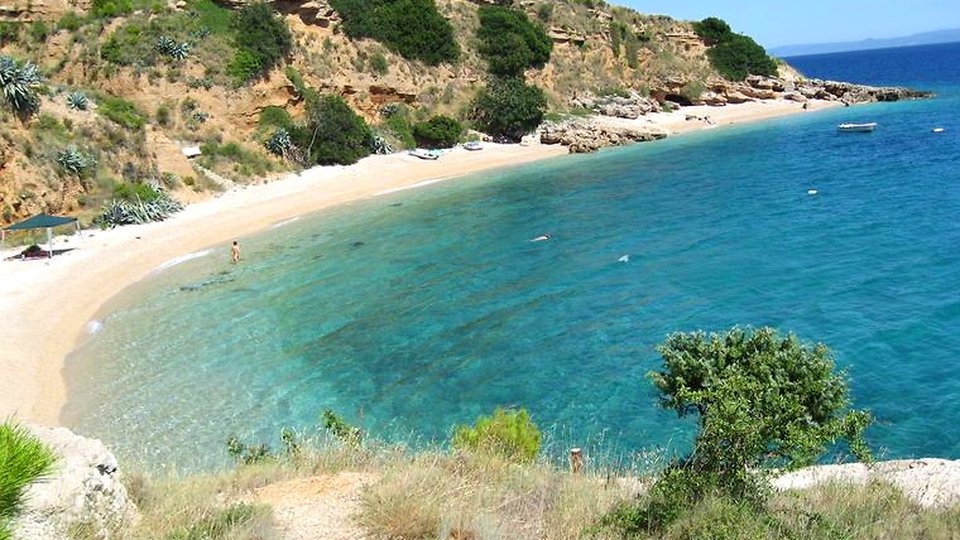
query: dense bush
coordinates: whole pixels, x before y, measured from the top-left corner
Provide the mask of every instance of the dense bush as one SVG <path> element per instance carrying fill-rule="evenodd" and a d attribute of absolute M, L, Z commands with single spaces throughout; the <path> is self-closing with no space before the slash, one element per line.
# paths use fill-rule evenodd
<path fill-rule="evenodd" d="M 472 426 L 460 425 L 455 428 L 452 444 L 455 449 L 495 454 L 516 463 L 529 463 L 536 459 L 540 449 L 541 435 L 540 431 L 530 418 L 526 410 L 505 410 L 498 407 L 492 416 L 480 416 Z"/>
<path fill-rule="evenodd" d="M 451 24 L 438 12 L 434 0 L 331 0 L 330 4 L 341 16 L 346 34 L 353 39 L 368 38 L 375 39 L 407 59 L 418 60 L 431 66 L 446 62 L 451 63 L 458 60 L 460 52 Z"/>
<path fill-rule="evenodd" d="M 749 75 L 773 76 L 777 74 L 777 66 L 775 60 L 766 54 L 765 50 L 751 38 L 743 35 L 734 35 L 725 41 L 714 46 L 707 53 L 713 67 L 723 76 L 729 80 L 743 80 Z"/>
<path fill-rule="evenodd" d="M 528 85 L 520 78 L 492 79 L 487 87 L 482 90 L 472 105 L 471 117 L 481 131 L 493 136 L 518 142 L 523 136 L 536 128 L 542 120 L 547 104 L 546 98 L 542 90 L 534 86 Z"/>
<path fill-rule="evenodd" d="M 479 9 L 480 25 L 476 35 L 480 41 L 479 51 L 488 63 L 488 69 L 491 74 L 510 77 L 522 76 L 526 69 L 534 67 L 543 67 L 550 57 L 553 43 L 541 26 L 530 21 L 525 13 L 508 8 L 496 6 L 484 6 Z"/>
<path fill-rule="evenodd" d="M 463 126 L 456 119 L 441 115 L 437 115 L 424 122 L 419 122 L 413 126 L 413 133 L 418 145 L 433 148 L 449 148 L 454 146 L 458 142 L 463 131 Z"/>
<path fill-rule="evenodd" d="M 92 0 L 91 12 L 95 17 L 104 18 L 110 18 L 130 13 L 133 9 L 131 0 Z"/>
<path fill-rule="evenodd" d="M 0 55 L 0 90 L 7 105 L 16 113 L 22 115 L 29 115 L 35 112 L 39 107 L 39 98 L 38 93 L 42 83 L 42 78 L 36 65 L 30 62 L 21 62 L 11 57 L 4 55 Z"/>
<path fill-rule="evenodd" d="M 119 97 L 108 96 L 101 99 L 97 111 L 100 114 L 120 125 L 129 129 L 139 130 L 146 122 L 145 115 L 138 110 L 134 104 Z"/>
<path fill-rule="evenodd" d="M 713 16 L 693 24 L 695 32 L 711 47 L 708 51 L 708 57 L 713 67 L 725 78 L 737 81 L 745 79 L 749 74 L 768 76 L 773 76 L 777 74 L 777 66 L 775 60 L 768 56 L 764 48 L 758 44 L 750 37 L 734 33 L 726 22 Z"/>
<path fill-rule="evenodd" d="M 826 345 L 803 345 L 793 334 L 781 338 L 774 329 L 765 328 L 754 331 L 735 328 L 723 334 L 685 333 L 672 334 L 658 349 L 664 360 L 664 370 L 649 374 L 660 393 L 660 406 L 675 410 L 680 417 L 696 413 L 699 426 L 691 453 L 671 466 L 638 505 L 625 505 L 609 516 L 627 536 L 661 529 L 709 496 L 747 503 L 760 510 L 768 493 L 767 480 L 771 470 L 793 469 L 814 463 L 830 445 L 843 440 L 856 458 L 871 459 L 862 434 L 871 421 L 868 412 L 849 410 L 848 387 L 842 374 L 835 373 L 832 355 Z"/>
<path fill-rule="evenodd" d="M 10 538 L 9 522 L 22 510 L 25 490 L 30 483 L 50 473 L 56 460 L 55 454 L 25 428 L 10 421 L 4 421 L 0 426 L 0 538 Z"/>
<path fill-rule="evenodd" d="M 350 107 L 339 95 L 325 95 L 310 100 L 307 106 L 308 124 L 296 130 L 292 135 L 297 146 L 305 150 L 308 162 L 312 164 L 328 165 L 339 164 L 346 165 L 354 163 L 370 153 L 372 134 L 365 121 L 353 111 Z"/>
<path fill-rule="evenodd" d="M 293 42 L 291 33 L 283 19 L 277 16 L 268 4 L 259 2 L 245 6 L 238 14 L 234 22 L 235 42 L 239 50 L 237 56 L 243 59 L 233 61 L 231 73 L 244 82 L 278 64 L 290 51 Z"/>
<path fill-rule="evenodd" d="M 413 128 L 410 121 L 410 113 L 407 105 L 397 104 L 392 104 L 393 106 L 385 107 L 381 113 L 385 118 L 382 127 L 395 137 L 403 148 L 412 148 L 416 146 L 416 141 L 413 134 Z"/>

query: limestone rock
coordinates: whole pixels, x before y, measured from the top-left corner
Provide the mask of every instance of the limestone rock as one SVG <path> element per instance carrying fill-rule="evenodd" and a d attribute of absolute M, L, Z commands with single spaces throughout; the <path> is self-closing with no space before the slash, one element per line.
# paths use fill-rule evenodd
<path fill-rule="evenodd" d="M 561 144 L 568 147 L 569 153 L 589 153 L 605 147 L 616 146 L 665 138 L 668 134 L 661 129 L 654 126 L 634 127 L 616 126 L 589 120 L 576 119 L 563 122 L 545 124 L 539 129 L 540 143 L 545 144 Z"/>
<path fill-rule="evenodd" d="M 570 99 L 570 105 L 593 111 L 601 115 L 622 118 L 635 119 L 644 114 L 661 109 L 659 103 L 653 99 L 645 97 L 634 91 L 630 91 L 627 96 L 612 95 L 598 96 L 591 93 L 576 95 Z"/>
<path fill-rule="evenodd" d="M 110 538 L 113 532 L 128 527 L 137 520 L 137 510 L 121 482 L 116 458 L 100 441 L 79 436 L 64 428 L 49 428 L 30 426 L 30 431 L 59 456 L 53 476 L 45 480 L 32 484 L 26 491 L 27 502 L 24 511 L 13 523 L 14 538 L 22 540 L 67 540 L 69 528 L 82 525 L 98 538 Z"/>
<path fill-rule="evenodd" d="M 781 476 L 774 481 L 774 487 L 780 490 L 809 488 L 819 484 L 834 482 L 864 485 L 874 480 L 882 480 L 888 482 L 901 489 L 907 497 L 924 507 L 943 507 L 960 503 L 960 461 L 951 461 L 940 459 L 918 459 L 881 462 L 869 466 L 861 463 L 819 466 L 807 468 Z"/>

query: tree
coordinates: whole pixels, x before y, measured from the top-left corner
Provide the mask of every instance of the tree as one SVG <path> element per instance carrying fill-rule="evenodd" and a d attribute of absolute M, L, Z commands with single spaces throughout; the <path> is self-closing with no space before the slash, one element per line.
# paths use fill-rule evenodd
<path fill-rule="evenodd" d="M 847 441 L 853 454 L 861 459 L 869 459 L 870 454 L 862 435 L 872 419 L 867 412 L 847 409 L 849 402 L 847 384 L 842 373 L 835 373 L 832 355 L 824 344 L 804 345 L 792 334 L 782 338 L 774 329 L 764 328 L 755 331 L 735 328 L 725 333 L 706 335 L 702 332 L 672 334 L 658 349 L 664 360 L 664 370 L 649 374 L 661 395 L 661 406 L 675 410 L 680 417 L 696 412 L 699 426 L 693 451 L 684 463 L 684 468 L 715 475 L 721 484 L 733 488 L 743 485 L 751 471 L 774 467 L 791 469 L 812 464 L 821 456 L 827 445 L 840 440 Z"/>
<path fill-rule="evenodd" d="M 463 131 L 463 126 L 455 119 L 441 115 L 431 117 L 428 121 L 415 124 L 413 128 L 413 134 L 419 144 L 426 147 L 445 148 L 449 148 L 455 145 L 459 140 L 460 136 Z"/>
<path fill-rule="evenodd" d="M 267 4 L 259 2 L 245 6 L 237 15 L 234 22 L 236 34 L 236 45 L 240 49 L 231 67 L 234 74 L 238 76 L 245 74 L 249 77 L 266 71 L 278 63 L 290 52 L 292 45 L 292 36 L 285 22 L 274 14 L 273 9 Z"/>
<path fill-rule="evenodd" d="M 487 87 L 483 89 L 473 103 L 471 116 L 480 130 L 493 136 L 518 142 L 524 135 L 537 127 L 542 120 L 547 105 L 546 98 L 542 90 L 534 86 L 528 85 L 520 78 L 497 78 L 490 81 Z"/>
<path fill-rule="evenodd" d="M 371 38 L 379 41 L 391 50 L 408 59 L 419 60 L 429 65 L 458 61 L 460 53 L 452 25 L 439 13 L 433 0 L 331 0 L 330 4 L 342 18 L 344 31 L 351 39 Z"/>
<path fill-rule="evenodd" d="M 340 96 L 332 95 L 324 95 L 309 100 L 307 107 L 308 121 L 306 126 L 298 128 L 291 134 L 298 146 L 306 151 L 308 162 L 323 165 L 341 164 L 346 165 L 354 163 L 369 154 L 372 141 L 372 133 L 364 120 L 356 114 Z"/>
<path fill-rule="evenodd" d="M 733 34 L 732 30 L 728 23 L 716 17 L 709 17 L 697 22 L 693 23 L 693 28 L 696 34 L 701 38 L 709 45 L 713 45 L 721 42 Z"/>
<path fill-rule="evenodd" d="M 532 67 L 541 68 L 549 61 L 553 45 L 552 41 L 541 26 L 531 22 L 523 12 L 499 6 L 484 6 L 479 9 L 480 25 L 476 35 L 480 41 L 479 52 L 487 60 L 490 73 L 497 76 L 512 77 L 522 76 L 525 70 Z"/>
<path fill-rule="evenodd" d="M 735 35 L 711 48 L 708 52 L 708 57 L 714 67 L 723 76 L 729 80 L 741 81 L 751 74 L 767 76 L 774 76 L 777 72 L 777 66 L 775 61 L 767 55 L 765 50 L 751 38 L 741 35 Z"/>

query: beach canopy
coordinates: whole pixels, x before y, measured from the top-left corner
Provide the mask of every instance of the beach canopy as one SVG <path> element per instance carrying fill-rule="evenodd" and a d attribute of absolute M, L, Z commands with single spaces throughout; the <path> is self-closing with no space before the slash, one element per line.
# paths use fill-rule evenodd
<path fill-rule="evenodd" d="M 14 231 L 38 229 L 46 229 L 47 231 L 49 256 L 52 257 L 53 253 L 52 242 L 52 228 L 73 223 L 77 223 L 77 230 L 79 234 L 79 225 L 76 218 L 70 217 L 53 216 L 46 214 L 39 214 L 3 229 L 3 233 Z"/>
<path fill-rule="evenodd" d="M 5 229 L 7 232 L 11 231 L 44 228 L 51 228 L 71 223 L 76 222 L 77 218 L 55 216 L 44 214 L 39 214 L 16 224 L 10 226 Z"/>

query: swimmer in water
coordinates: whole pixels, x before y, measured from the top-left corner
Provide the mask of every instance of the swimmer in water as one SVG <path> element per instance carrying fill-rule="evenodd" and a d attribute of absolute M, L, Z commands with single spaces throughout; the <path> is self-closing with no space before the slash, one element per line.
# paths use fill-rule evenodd
<path fill-rule="evenodd" d="M 529 240 L 529 242 L 539 242 L 548 240 L 551 238 L 550 234 L 546 233 L 545 234 Z"/>

